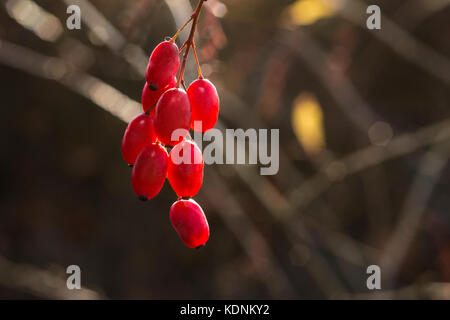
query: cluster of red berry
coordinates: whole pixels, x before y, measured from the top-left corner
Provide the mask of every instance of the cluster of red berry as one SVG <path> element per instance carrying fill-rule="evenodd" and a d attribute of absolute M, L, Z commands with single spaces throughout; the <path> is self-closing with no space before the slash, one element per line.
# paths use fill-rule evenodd
<path fill-rule="evenodd" d="M 187 139 L 190 128 L 194 129 L 194 122 L 200 122 L 203 133 L 215 126 L 219 111 L 219 97 L 213 84 L 202 77 L 193 39 L 199 12 L 199 6 L 185 26 L 193 20 L 190 36 L 180 51 L 174 41 L 181 29 L 170 39 L 159 44 L 153 51 L 150 57 L 146 73 L 146 81 L 142 94 L 142 104 L 144 112 L 132 120 L 127 126 L 122 143 L 122 152 L 124 160 L 133 167 L 131 179 L 133 190 L 141 200 L 153 199 L 160 191 L 167 177 L 179 199 L 170 207 L 170 218 L 173 226 L 184 243 L 193 249 L 202 246 L 209 240 L 209 227 L 202 208 L 192 199 L 182 199 L 194 197 L 201 188 L 203 181 L 203 156 L 195 142 Z M 200 77 L 188 87 L 187 92 L 178 86 L 185 84 L 183 79 L 186 60 L 190 47 L 194 50 Z M 180 52 L 185 49 L 182 63 L 180 69 Z M 181 129 L 181 134 L 173 135 L 176 129 Z M 166 150 L 173 146 L 169 154 Z"/>

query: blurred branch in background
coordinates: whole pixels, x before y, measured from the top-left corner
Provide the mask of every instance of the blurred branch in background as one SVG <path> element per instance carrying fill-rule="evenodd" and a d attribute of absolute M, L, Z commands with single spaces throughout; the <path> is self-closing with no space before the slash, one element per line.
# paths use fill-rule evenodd
<path fill-rule="evenodd" d="M 97 78 L 78 71 L 74 69 L 63 60 L 59 58 L 45 56 L 25 48 L 0 39 L 0 59 L 2 63 L 43 78 L 58 81 L 70 89 L 85 97 L 122 120 L 128 122 L 140 111 L 141 107 L 140 103 L 134 101 L 111 86 Z"/>
<path fill-rule="evenodd" d="M 128 42 L 122 34 L 87 0 L 64 0 L 67 5 L 78 5 L 80 8 L 82 13 L 82 19 L 93 33 L 98 37 L 98 39 L 114 52 L 125 59 L 142 78 L 145 74 L 146 67 L 148 62 L 148 58 L 144 51 L 138 46 Z"/>
<path fill-rule="evenodd" d="M 397 14 L 395 14 L 395 20 L 405 21 L 406 25 L 406 29 L 410 30 L 414 28 L 428 18 L 433 15 L 445 9 L 450 4 L 450 0 L 414 0 L 403 4 L 398 10 Z"/>
<path fill-rule="evenodd" d="M 256 168 L 245 166 L 231 166 L 232 169 L 264 206 L 274 220 L 282 223 L 283 229 L 290 239 L 291 251 L 294 256 L 298 256 L 302 253 L 295 249 L 300 242 L 312 247 L 307 257 L 302 256 L 298 259 L 305 261 L 304 266 L 313 277 L 317 284 L 328 297 L 335 297 L 345 292 L 343 285 L 318 250 L 316 241 L 314 241 L 310 232 L 303 224 L 306 223 L 321 235 L 325 241 L 324 245 L 336 256 L 357 265 L 364 265 L 364 258 L 359 245 L 354 243 L 353 240 L 341 234 L 327 230 L 313 221 L 304 219 L 300 216 L 301 221 L 294 222 L 285 215 L 293 210 L 289 201 L 266 177 L 259 175 Z M 268 125 L 258 121 L 258 116 L 250 113 L 252 109 L 237 96 L 224 87 L 219 87 L 222 97 L 223 103 L 228 108 L 223 108 L 221 115 L 226 121 L 243 128 L 254 126 L 262 128 Z M 291 188 L 289 181 L 300 182 L 305 179 L 283 150 L 283 146 L 280 146 L 279 154 L 280 158 L 280 172 L 276 177 L 285 191 Z M 224 132 L 225 126 L 220 120 L 216 127 Z M 242 151 L 246 147 L 238 144 L 238 149 Z M 329 211 L 326 204 L 322 204 L 323 209 Z M 281 177 L 289 177 L 293 180 L 287 179 Z M 353 251 L 349 248 L 358 249 Z"/>
<path fill-rule="evenodd" d="M 387 285 L 392 287 L 392 282 L 394 281 L 404 259 L 423 221 L 423 218 L 426 212 L 427 205 L 435 186 L 439 179 L 443 170 L 447 164 L 450 154 L 450 145 L 449 141 L 443 140 L 443 142 L 437 142 L 428 152 L 423 155 L 415 177 L 408 191 L 404 205 L 397 226 L 383 255 L 380 265 L 383 269 L 383 273 Z M 450 138 L 450 126 L 446 126 L 445 130 L 448 138 Z M 440 136 L 444 134 L 443 130 L 437 134 Z M 435 140 L 438 140 L 436 136 Z"/>
<path fill-rule="evenodd" d="M 337 104 L 348 118 L 352 121 L 355 126 L 365 134 L 374 123 L 381 118 L 373 110 L 369 105 L 360 95 L 345 75 L 334 72 L 329 67 L 327 55 L 325 53 L 312 38 L 312 37 L 302 30 L 291 31 L 293 32 L 285 31 L 280 32 L 277 38 L 281 39 L 280 42 L 291 50 L 298 54 L 304 61 L 306 66 L 314 73 L 318 76 L 331 95 L 336 100 Z"/>
<path fill-rule="evenodd" d="M 386 44 L 403 57 L 438 78 L 448 85 L 450 84 L 450 62 L 448 58 L 432 49 L 431 47 L 416 39 L 389 18 L 386 13 L 383 13 L 383 24 L 382 29 L 375 32 L 369 33 L 377 38 L 382 42 Z M 365 22 L 366 16 L 360 13 L 366 12 L 367 4 L 359 0 L 344 0 L 340 1 L 334 0 L 324 0 L 337 10 L 342 16 L 352 22 L 356 25 L 365 28 Z M 442 0 L 439 4 L 434 7 L 437 9 L 430 12 L 436 12 L 436 10 L 442 9 L 450 3 L 446 0 Z M 410 8 L 412 6 L 409 2 Z"/>
<path fill-rule="evenodd" d="M 5 287 L 29 293 L 41 298 L 50 299 L 62 299 L 87 300 L 106 299 L 103 295 L 91 289 L 85 288 L 84 285 L 81 289 L 73 290 L 68 290 L 66 284 L 67 275 L 62 267 L 58 268 L 58 272 L 40 269 L 34 266 L 27 264 L 20 264 L 12 262 L 0 255 L 0 284 Z"/>
<path fill-rule="evenodd" d="M 290 197 L 297 208 L 303 208 L 319 197 L 324 192 L 334 183 L 342 180 L 351 175 L 389 160 L 409 154 L 427 146 L 436 144 L 447 141 L 450 137 L 450 118 L 443 121 L 423 128 L 412 133 L 399 135 L 393 138 L 388 145 L 384 147 L 376 146 L 370 146 L 357 151 L 334 162 L 321 169 L 318 173 L 301 185 L 291 193 Z"/>
<path fill-rule="evenodd" d="M 228 189 L 219 176 L 211 170 L 207 170 L 206 174 L 210 185 L 204 192 L 209 200 L 217 210 L 228 227 L 234 234 L 249 257 L 252 261 L 254 266 L 258 272 L 260 277 L 265 283 L 274 298 L 289 298 L 296 294 L 292 285 L 284 271 L 273 254 L 271 248 L 252 221 L 249 218 L 239 203 Z M 215 200 L 218 194 L 222 195 L 222 201 Z"/>
<path fill-rule="evenodd" d="M 415 284 L 408 286 L 399 288 L 395 290 L 384 290 L 371 293 L 363 293 L 351 295 L 345 298 L 352 299 L 358 299 L 363 300 L 372 299 L 376 299 L 385 300 L 394 298 L 402 300 L 416 300 L 421 299 L 444 300 L 450 300 L 450 283 L 445 283 L 433 282 L 431 283 L 420 284 Z"/>

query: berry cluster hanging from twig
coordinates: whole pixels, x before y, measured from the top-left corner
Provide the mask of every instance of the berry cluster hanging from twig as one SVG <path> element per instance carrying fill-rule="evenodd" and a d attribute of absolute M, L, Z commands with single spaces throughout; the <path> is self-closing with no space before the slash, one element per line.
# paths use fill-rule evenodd
<path fill-rule="evenodd" d="M 208 80 L 203 78 L 194 41 L 194 37 L 200 13 L 205 0 L 199 0 L 196 9 L 188 20 L 170 39 L 159 44 L 151 54 L 146 72 L 146 81 L 142 93 L 142 104 L 144 113 L 140 114 L 128 124 L 122 142 L 122 154 L 125 161 L 133 167 L 131 179 L 133 189 L 140 200 L 153 199 L 162 190 L 166 177 L 179 198 L 170 208 L 170 221 L 182 240 L 188 247 L 197 248 L 205 245 L 209 238 L 210 231 L 206 217 L 200 206 L 191 197 L 195 196 L 202 186 L 204 165 L 202 153 L 194 141 L 187 140 L 190 128 L 204 132 L 214 127 L 217 121 L 219 112 L 219 98 L 215 86 Z M 190 49 L 193 51 L 197 66 L 198 78 L 185 90 L 184 75 L 186 64 Z M 179 50 L 175 42 L 179 34 L 191 23 L 189 36 Z M 173 147 L 169 155 L 167 151 L 168 145 Z M 185 50 L 183 55 L 180 64 L 180 54 Z"/>

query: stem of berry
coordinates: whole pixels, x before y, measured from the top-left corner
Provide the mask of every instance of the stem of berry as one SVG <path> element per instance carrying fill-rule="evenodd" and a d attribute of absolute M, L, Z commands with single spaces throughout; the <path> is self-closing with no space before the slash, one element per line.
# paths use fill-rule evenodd
<path fill-rule="evenodd" d="M 197 66 L 198 76 L 199 79 L 203 79 L 203 76 L 201 70 L 199 61 L 196 50 L 195 42 L 193 40 L 192 47 L 195 58 Z"/>
<path fill-rule="evenodd" d="M 191 21 L 192 21 L 193 17 L 192 15 L 191 18 L 177 31 L 171 39 L 171 40 L 169 41 L 174 42 L 178 36 Z"/>
<path fill-rule="evenodd" d="M 186 46 L 186 42 L 184 42 L 184 43 L 180 49 L 179 48 L 179 53 L 181 53 Z"/>
<path fill-rule="evenodd" d="M 186 65 L 187 59 L 191 46 L 193 46 L 193 41 L 198 21 L 199 16 L 204 2 L 208 0 L 199 0 L 195 10 L 191 16 L 192 22 L 191 28 L 188 39 L 186 41 L 186 46 L 182 60 L 180 71 L 176 86 L 178 88 L 182 82 L 183 84 L 184 82 L 184 73 Z"/>
<path fill-rule="evenodd" d="M 157 103 L 154 104 L 148 109 L 144 112 L 145 114 L 149 115 L 151 111 L 155 108 L 156 104 Z"/>

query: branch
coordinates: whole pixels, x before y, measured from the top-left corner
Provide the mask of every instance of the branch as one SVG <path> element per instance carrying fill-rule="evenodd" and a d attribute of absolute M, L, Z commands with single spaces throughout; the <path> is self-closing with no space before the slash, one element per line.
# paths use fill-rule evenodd
<path fill-rule="evenodd" d="M 40 298 L 51 299 L 69 299 L 82 300 L 103 299 L 106 297 L 95 291 L 84 287 L 78 290 L 67 290 L 65 274 L 63 268 L 61 268 L 61 274 L 38 268 L 32 265 L 15 263 L 1 256 L 0 257 L 0 284 L 5 287 L 12 288 L 16 290 L 22 290 Z"/>
<path fill-rule="evenodd" d="M 188 39 L 186 40 L 185 45 L 186 43 L 184 54 L 183 56 L 179 74 L 176 87 L 179 87 L 182 82 L 184 85 L 184 75 L 187 59 L 191 46 L 193 46 L 194 42 L 193 41 L 198 21 L 199 17 L 203 4 L 206 0 L 199 0 L 199 1 L 195 10 L 191 17 L 192 21 L 192 24 Z"/>
<path fill-rule="evenodd" d="M 426 206 L 432 194 L 434 188 L 439 179 L 441 173 L 447 164 L 450 153 L 450 146 L 448 142 L 444 142 L 435 146 L 423 156 L 415 178 L 408 192 L 400 217 L 399 222 L 388 244 L 380 264 L 383 271 L 385 281 L 388 286 L 392 285 L 415 237 L 420 228 L 421 222 L 426 211 Z"/>
<path fill-rule="evenodd" d="M 322 167 L 318 173 L 291 192 L 289 198 L 296 209 L 303 209 L 320 196 L 335 183 L 366 169 L 392 159 L 406 155 L 426 146 L 436 144 L 450 139 L 450 118 L 443 121 L 420 129 L 414 133 L 402 134 L 392 139 L 386 147 L 370 146 L 357 151 L 334 162 L 326 166 Z"/>

